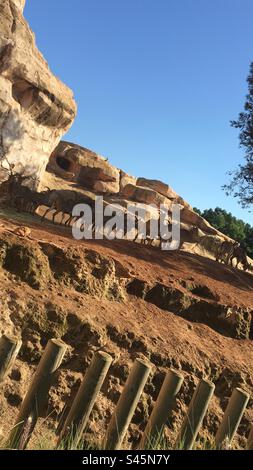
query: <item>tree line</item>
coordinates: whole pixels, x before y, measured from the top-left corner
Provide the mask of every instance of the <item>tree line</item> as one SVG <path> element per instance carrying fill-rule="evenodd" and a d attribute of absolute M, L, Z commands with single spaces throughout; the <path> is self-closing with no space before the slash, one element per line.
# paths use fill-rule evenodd
<path fill-rule="evenodd" d="M 250 207 L 253 203 L 253 61 L 250 66 L 250 72 L 247 79 L 248 85 L 248 93 L 245 100 L 244 109 L 239 115 L 238 119 L 231 122 L 231 126 L 239 130 L 239 140 L 240 148 L 244 149 L 244 162 L 238 166 L 236 170 L 230 172 L 230 182 L 223 187 L 227 195 L 232 195 L 237 198 L 241 206 L 244 208 Z"/>
<path fill-rule="evenodd" d="M 237 169 L 229 172 L 230 178 L 230 182 L 224 185 L 223 188 L 227 195 L 231 195 L 235 197 L 243 208 L 250 208 L 253 204 L 253 61 L 250 66 L 250 71 L 247 79 L 248 89 L 243 110 L 239 115 L 237 120 L 231 121 L 231 126 L 239 130 L 239 143 L 241 148 L 244 149 L 244 162 L 239 165 Z M 253 228 L 250 224 L 246 223 L 242 220 L 235 217 L 230 213 L 219 207 L 213 209 L 208 209 L 201 211 L 195 207 L 194 210 L 207 220 L 210 224 L 224 234 L 241 243 L 241 245 L 246 251 L 249 256 L 253 258 Z"/>
<path fill-rule="evenodd" d="M 221 208 L 218 207 L 214 209 L 208 209 L 201 211 L 195 207 L 193 210 L 203 217 L 215 228 L 224 234 L 241 243 L 241 245 L 246 251 L 249 256 L 253 258 L 253 228 L 250 224 L 246 223 L 242 220 L 235 217 L 232 214 Z"/>

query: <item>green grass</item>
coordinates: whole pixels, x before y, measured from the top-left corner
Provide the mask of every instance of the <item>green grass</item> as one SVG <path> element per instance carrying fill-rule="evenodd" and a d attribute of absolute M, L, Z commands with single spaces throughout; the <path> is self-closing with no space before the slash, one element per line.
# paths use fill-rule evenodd
<path fill-rule="evenodd" d="M 35 429 L 31 438 L 31 440 L 28 446 L 28 450 L 69 450 L 102 451 L 106 450 L 105 441 L 99 440 L 95 437 L 90 436 L 82 440 L 77 445 L 75 442 L 74 435 L 71 431 L 67 438 L 59 443 L 54 430 L 51 430 L 44 427 L 46 419 L 40 424 L 39 429 Z M 150 439 L 142 450 L 168 451 L 173 450 L 184 450 L 184 444 L 182 441 L 176 448 L 162 433 L 154 438 Z M 200 451 L 203 450 L 216 450 L 214 439 L 213 440 L 207 439 L 203 439 L 198 441 L 197 441 L 192 450 Z M 0 449 L 8 449 L 10 448 L 6 440 L 2 438 L 0 441 Z M 126 450 L 127 448 L 123 446 L 122 449 Z"/>

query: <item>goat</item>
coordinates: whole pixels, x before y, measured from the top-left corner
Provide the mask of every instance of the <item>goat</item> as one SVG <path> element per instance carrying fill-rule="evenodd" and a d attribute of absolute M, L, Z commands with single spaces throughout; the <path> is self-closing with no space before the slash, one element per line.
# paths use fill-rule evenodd
<path fill-rule="evenodd" d="M 235 248 L 239 247 L 240 246 L 238 242 L 227 241 L 223 241 L 218 250 L 217 256 L 216 257 L 216 261 L 220 262 L 228 265 L 231 264 L 231 258 L 234 252 Z"/>
<path fill-rule="evenodd" d="M 9 167 L 9 168 L 3 167 L 3 163 L 1 160 L 1 165 L 2 169 L 8 173 L 8 177 L 5 181 L 1 183 L 0 188 L 0 195 L 4 197 L 7 203 L 13 206 L 19 210 L 26 209 L 29 213 L 32 209 L 32 202 L 35 192 L 28 187 L 22 184 L 27 180 L 31 180 L 34 182 L 38 182 L 38 179 L 32 176 L 17 172 L 14 172 L 15 165 L 9 163 L 8 159 L 5 156 L 5 159 Z"/>
<path fill-rule="evenodd" d="M 41 217 L 42 221 L 51 211 L 55 211 L 54 212 L 52 220 L 55 224 L 55 218 L 58 214 L 62 214 L 61 224 L 64 217 L 65 209 L 66 206 L 69 210 L 70 205 L 72 208 L 76 203 L 76 197 L 77 197 L 75 192 L 71 192 L 71 198 L 68 191 L 62 190 L 47 190 L 47 199 L 44 203 L 39 205 L 44 205 L 49 206 Z"/>
<path fill-rule="evenodd" d="M 0 194 L 3 198 L 7 199 L 7 202 L 12 204 L 13 202 L 13 197 L 15 193 L 16 187 L 17 185 L 21 185 L 22 181 L 28 177 L 25 177 L 19 173 L 14 173 L 15 164 L 10 164 L 6 157 L 5 158 L 5 159 L 9 167 L 9 168 L 4 167 L 3 164 L 3 160 L 1 160 L 1 166 L 2 170 L 6 172 L 8 174 L 8 178 L 5 181 L 1 182 L 0 189 Z"/>
<path fill-rule="evenodd" d="M 165 230 L 164 232 L 165 226 L 167 230 L 171 225 L 172 221 L 170 217 L 168 216 L 165 223 L 162 226 L 161 222 L 161 218 L 157 219 L 158 220 L 153 219 L 149 219 L 146 223 L 146 238 L 141 238 L 141 244 L 146 244 L 151 247 L 154 242 L 154 241 L 159 240 L 159 244 L 161 248 L 163 238 L 164 240 Z M 151 236 L 152 234 L 152 225 L 153 223 L 157 223 L 157 235 L 155 238 Z M 135 238 L 134 241 L 136 241 L 139 235 L 138 230 Z"/>
<path fill-rule="evenodd" d="M 15 165 L 9 163 L 6 157 L 5 159 L 9 168 L 5 168 L 1 160 L 1 166 L 4 171 L 8 173 L 8 179 L 3 182 L 0 186 L 0 196 L 2 196 L 13 206 L 18 210 L 28 212 L 34 215 L 39 206 L 45 206 L 47 207 L 41 218 L 43 220 L 51 211 L 55 211 L 52 219 L 55 224 L 55 219 L 58 214 L 63 214 L 60 222 L 62 225 L 66 213 L 69 216 L 65 222 L 65 226 L 70 225 L 72 220 L 78 220 L 79 217 L 73 217 L 72 215 L 73 207 L 78 203 L 87 204 L 91 206 L 93 215 L 95 211 L 95 202 L 90 198 L 83 196 L 78 200 L 78 195 L 75 191 L 55 190 L 48 189 L 39 193 L 22 184 L 22 183 L 28 179 L 37 181 L 35 178 L 21 173 L 14 172 Z"/>
<path fill-rule="evenodd" d="M 64 209 L 64 213 L 70 215 L 67 219 L 64 224 L 66 226 L 70 226 L 72 221 L 74 223 L 78 221 L 82 216 L 74 216 L 72 215 L 74 206 L 78 204 L 82 204 L 87 205 L 91 208 L 92 214 L 92 220 L 93 218 L 94 219 L 95 209 L 95 201 L 91 198 L 87 196 L 82 196 L 79 200 L 77 197 L 73 204 L 73 200 L 69 199 L 70 200 L 66 201 L 66 205 Z M 93 220 L 92 225 L 92 229 L 94 232 L 95 226 L 95 221 Z"/>
<path fill-rule="evenodd" d="M 233 262 L 235 258 L 236 260 L 236 266 L 237 268 L 239 264 L 242 264 L 244 270 L 251 269 L 251 267 L 249 263 L 248 264 L 247 256 L 245 251 L 240 245 L 240 243 L 236 242 L 224 241 L 221 246 L 218 252 L 216 260 L 219 261 L 224 262 L 225 264 L 233 266 Z"/>
<path fill-rule="evenodd" d="M 119 209 L 122 211 L 121 215 L 123 218 L 123 222 L 122 226 L 118 227 L 117 223 L 115 222 L 114 226 L 111 226 L 111 232 L 116 231 L 120 228 L 121 229 L 117 231 L 122 233 L 120 233 L 120 238 L 125 238 L 128 234 L 129 230 L 133 228 L 136 232 L 138 228 L 138 220 L 137 216 L 129 212 L 123 207 L 119 208 L 118 206 L 117 211 L 115 208 L 115 214 L 118 213 Z M 106 226 L 112 219 L 112 215 L 104 215 L 103 220 L 103 226 Z M 132 219 L 132 223 L 130 228 L 129 224 L 129 220 Z"/>
<path fill-rule="evenodd" d="M 252 267 L 250 265 L 248 262 L 246 252 L 240 245 L 235 247 L 232 254 L 230 259 L 231 265 L 233 264 L 233 260 L 236 259 L 236 267 L 238 267 L 238 264 L 242 264 L 244 271 Z"/>

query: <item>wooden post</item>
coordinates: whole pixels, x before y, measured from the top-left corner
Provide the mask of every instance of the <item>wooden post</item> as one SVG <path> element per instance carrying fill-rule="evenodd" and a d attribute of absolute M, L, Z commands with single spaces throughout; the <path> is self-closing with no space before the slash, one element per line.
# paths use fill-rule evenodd
<path fill-rule="evenodd" d="M 64 446 L 68 445 L 68 447 L 76 448 L 82 436 L 84 430 L 87 424 L 96 399 L 104 381 L 112 361 L 112 357 L 108 354 L 104 352 L 97 352 L 94 356 L 90 366 L 87 371 L 83 381 L 75 398 L 72 406 L 67 417 L 58 441 L 59 445 L 62 442 Z"/>
<path fill-rule="evenodd" d="M 144 450 L 150 446 L 153 448 L 159 438 L 162 434 L 163 430 L 167 420 L 171 413 L 175 404 L 175 400 L 183 382 L 183 376 L 179 373 L 175 371 L 171 370 L 167 373 L 158 397 L 153 409 L 152 413 L 150 417 L 139 446 L 139 450 Z"/>
<path fill-rule="evenodd" d="M 120 447 L 127 431 L 129 425 L 133 416 L 143 390 L 151 370 L 151 365 L 148 363 L 140 359 L 136 359 L 135 363 L 129 376 L 110 422 L 106 435 L 105 448 L 109 450 L 118 450 Z"/>
<path fill-rule="evenodd" d="M 249 450 L 253 450 L 253 424 L 251 424 L 250 434 L 249 434 L 247 442 L 247 446 L 246 449 Z"/>
<path fill-rule="evenodd" d="M 239 388 L 236 388 L 233 392 L 226 409 L 221 423 L 215 437 L 215 441 L 217 448 L 221 448 L 224 441 L 226 440 L 230 444 L 234 436 L 240 423 L 242 416 L 247 406 L 249 399 L 249 394 L 245 392 Z"/>
<path fill-rule="evenodd" d="M 48 342 L 45 350 L 32 381 L 31 385 L 23 401 L 17 420 L 9 438 L 9 447 L 15 449 L 25 449 L 28 443 L 32 433 L 36 425 L 40 412 L 43 408 L 47 399 L 49 390 L 53 380 L 55 371 L 57 370 L 61 363 L 68 346 L 60 340 L 53 339 Z"/>
<path fill-rule="evenodd" d="M 3 335 L 0 339 L 0 382 L 4 381 L 17 356 L 22 344 L 22 341 L 16 338 L 11 337 L 6 335 Z"/>
<path fill-rule="evenodd" d="M 202 423 L 215 389 L 215 385 L 213 383 L 206 380 L 202 380 L 196 389 L 189 406 L 188 412 L 185 418 L 176 442 L 175 449 L 191 450 L 194 444 L 202 424 Z"/>

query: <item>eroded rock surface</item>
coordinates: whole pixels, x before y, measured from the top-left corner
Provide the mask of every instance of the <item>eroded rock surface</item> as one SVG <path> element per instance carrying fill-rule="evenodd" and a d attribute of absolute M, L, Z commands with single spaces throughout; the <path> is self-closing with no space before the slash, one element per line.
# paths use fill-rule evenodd
<path fill-rule="evenodd" d="M 52 74 L 45 60 L 36 47 L 34 35 L 23 16 L 24 0 L 0 0 L 0 159 L 6 168 L 13 163 L 16 171 L 33 176 L 32 185 L 41 189 L 47 187 L 58 190 L 68 190 L 67 184 L 71 185 L 71 190 L 87 189 L 97 195 L 104 195 L 111 204 L 119 204 L 126 210 L 128 202 L 157 206 L 166 205 L 171 212 L 173 203 L 181 205 L 181 243 L 180 248 L 201 253 L 205 255 L 216 257 L 220 245 L 225 237 L 207 223 L 204 219 L 194 212 L 190 205 L 167 184 L 160 181 L 144 178 L 136 178 L 113 166 L 107 159 L 96 153 L 78 145 L 63 141 L 59 143 L 60 139 L 72 124 L 76 113 L 76 107 L 71 91 Z M 7 178 L 8 173 L 0 168 L 0 181 Z M 155 218 L 149 209 L 145 222 Z M 58 178 L 54 187 L 53 172 Z M 48 163 L 48 172 L 44 172 Z"/>
<path fill-rule="evenodd" d="M 53 75 L 49 68 L 47 63 L 36 47 L 34 35 L 22 14 L 25 0 L 0 0 L 0 159 L 4 160 L 6 156 L 9 162 L 15 164 L 15 170 L 40 178 L 44 171 L 50 155 L 63 135 L 71 125 L 76 115 L 76 105 L 73 99 L 72 91 Z M 3 170 L 0 175 L 1 180 L 7 175 Z"/>
<path fill-rule="evenodd" d="M 74 182 L 97 193 L 118 193 L 120 186 L 120 170 L 110 164 L 106 158 L 90 150 L 75 144 L 63 141 L 62 140 L 52 154 L 47 167 L 48 171 L 52 172 L 60 176 L 69 181 Z"/>
<path fill-rule="evenodd" d="M 112 413 L 119 398 L 134 361 L 138 357 L 148 359 L 152 364 L 152 373 L 143 393 L 127 435 L 126 444 L 131 447 L 137 445 L 169 367 L 181 371 L 184 377 L 184 382 L 170 422 L 165 431 L 167 440 L 172 446 L 196 387 L 202 378 L 212 380 L 217 387 L 198 439 L 199 445 L 214 436 L 228 401 L 235 387 L 241 387 L 252 394 L 252 292 L 244 290 L 246 282 L 252 290 L 252 277 L 242 272 L 240 279 L 232 272 L 210 260 L 188 254 L 162 253 L 138 245 L 115 242 L 113 246 L 104 242 L 91 244 L 87 242 L 76 243 L 56 226 L 52 229 L 32 226 L 29 238 L 18 236 L 15 224 L 8 222 L 6 227 L 0 227 L 0 302 L 1 312 L 0 333 L 19 335 L 22 339 L 22 348 L 12 370 L 6 380 L 0 402 L 3 420 L 0 429 L 0 437 L 6 437 L 15 421 L 20 404 L 27 390 L 47 342 L 52 337 L 63 339 L 70 347 L 49 394 L 47 407 L 39 420 L 30 448 L 38 448 L 38 436 L 43 436 L 46 448 L 56 447 L 55 429 L 62 416 L 62 412 L 70 407 L 95 351 L 102 349 L 113 355 L 113 362 L 91 417 L 85 436 L 89 445 L 93 439 L 103 439 Z M 252 399 L 235 439 L 234 448 L 245 447 L 249 424 L 252 420 Z M 50 436 L 47 443 L 44 436 Z"/>
<path fill-rule="evenodd" d="M 103 194 L 105 207 L 109 204 L 113 207 L 120 206 L 125 213 L 132 211 L 134 205 L 138 214 L 139 218 L 147 223 L 153 220 L 159 220 L 159 214 L 162 205 L 168 212 L 169 225 L 172 219 L 172 211 L 175 204 L 180 207 L 181 219 L 181 231 L 180 248 L 187 251 L 199 253 L 216 258 L 222 242 L 228 238 L 212 227 L 208 222 L 192 209 L 192 207 L 167 184 L 160 181 L 143 178 L 136 178 L 117 168 L 110 163 L 108 159 L 84 147 L 69 142 L 61 141 L 52 154 L 42 181 L 42 186 L 58 190 L 64 189 L 79 192 L 87 191 L 89 195 L 93 193 L 92 197 Z M 153 241 L 153 245 L 159 245 L 159 240 Z"/>
<path fill-rule="evenodd" d="M 169 444 L 173 443 L 199 380 L 206 377 L 215 383 L 216 391 L 200 434 L 200 443 L 215 435 L 229 397 L 236 386 L 252 393 L 252 342 L 253 336 L 252 277 L 244 272 L 239 274 L 204 257 L 192 256 L 188 253 L 164 253 L 131 243 L 116 241 L 114 245 L 105 241 L 81 245 L 59 228 L 35 223 L 34 218 L 28 228 L 5 219 L 0 226 L 0 308 L 1 312 L 0 333 L 19 335 L 22 339 L 22 346 L 19 356 L 4 385 L 0 403 L 2 422 L 0 429 L 0 438 L 8 435 L 46 344 L 50 338 L 61 338 L 68 344 L 69 350 L 50 393 L 41 429 L 41 433 L 45 447 L 57 445 L 54 429 L 63 410 L 68 410 L 95 351 L 104 350 L 113 355 L 113 362 L 97 402 L 93 410 L 85 438 L 89 445 L 93 437 L 102 440 L 113 410 L 119 398 L 134 361 L 137 357 L 146 358 L 152 363 L 152 372 L 128 431 L 127 445 L 137 446 L 169 367 L 180 371 L 184 374 L 184 382 L 168 427 L 165 431 Z M 195 244 L 208 253 L 215 253 L 224 238 L 203 219 L 179 196 L 167 185 L 158 181 L 141 178 L 137 179 L 116 168 L 101 156 L 77 145 L 63 142 L 56 147 L 61 136 L 72 123 L 76 110 L 71 91 L 52 75 L 45 61 L 36 48 L 33 35 L 22 15 L 25 0 L 0 0 L 0 156 L 15 164 L 16 170 L 25 171 L 41 178 L 50 155 L 49 169 L 52 189 L 75 191 L 75 186 L 86 188 L 95 194 L 106 194 L 106 203 L 119 204 L 126 208 L 129 201 L 145 204 L 165 204 L 170 208 L 175 201 L 182 206 L 181 243 Z M 236 448 L 245 447 L 247 428 L 252 419 L 252 399 L 236 438 Z M 50 442 L 45 442 L 45 437 L 49 432 Z M 37 441 L 30 444 L 38 447 Z"/>

